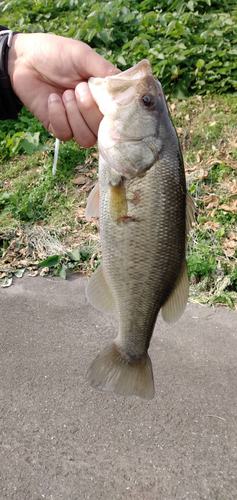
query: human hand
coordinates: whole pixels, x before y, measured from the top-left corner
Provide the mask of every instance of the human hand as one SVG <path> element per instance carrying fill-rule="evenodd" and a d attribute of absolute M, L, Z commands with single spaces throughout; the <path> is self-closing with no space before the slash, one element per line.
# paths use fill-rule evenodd
<path fill-rule="evenodd" d="M 92 147 L 96 142 L 98 129 L 102 116 L 89 90 L 87 81 L 91 76 L 103 78 L 121 72 L 87 45 L 82 42 L 52 34 L 36 34 L 18 34 L 14 35 L 8 58 L 8 70 L 13 90 L 26 107 L 39 119 L 47 130 L 60 140 L 67 141 L 73 137 L 82 147 Z"/>

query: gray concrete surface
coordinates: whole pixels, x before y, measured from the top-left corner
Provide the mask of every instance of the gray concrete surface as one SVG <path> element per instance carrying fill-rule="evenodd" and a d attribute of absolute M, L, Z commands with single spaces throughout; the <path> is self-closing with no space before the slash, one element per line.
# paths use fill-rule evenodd
<path fill-rule="evenodd" d="M 150 349 L 153 364 L 156 389 L 155 399 L 149 402 L 134 397 L 126 399 L 93 390 L 85 380 L 85 373 L 92 358 L 116 335 L 117 325 L 116 318 L 99 313 L 88 304 L 85 297 L 86 278 L 74 277 L 68 280 L 26 277 L 16 280 L 9 289 L 0 289 L 1 365 L 1 425 L 0 500 L 112 500 L 116 499 L 131 500 L 237 500 L 237 313 L 224 309 L 209 309 L 203 306 L 189 304 L 183 317 L 174 326 L 168 326 L 158 319 Z"/>

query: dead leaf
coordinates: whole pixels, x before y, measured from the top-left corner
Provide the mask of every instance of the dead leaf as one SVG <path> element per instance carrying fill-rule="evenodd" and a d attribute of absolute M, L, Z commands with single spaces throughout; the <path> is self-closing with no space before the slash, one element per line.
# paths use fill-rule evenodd
<path fill-rule="evenodd" d="M 218 209 L 219 210 L 223 210 L 228 211 L 234 213 L 237 209 L 237 207 L 232 206 L 232 207 L 228 205 L 224 204 L 223 204 L 219 206 Z"/>
<path fill-rule="evenodd" d="M 234 180 L 232 184 L 229 184 L 229 189 L 231 194 L 237 194 L 237 182 Z"/>
<path fill-rule="evenodd" d="M 237 210 L 237 199 L 232 201 L 231 202 L 230 204 L 232 209 Z"/>
<path fill-rule="evenodd" d="M 4 288 L 7 287 L 11 286 L 13 279 L 12 277 L 8 277 L 4 278 L 2 282 L 1 281 L 0 286 Z"/>
<path fill-rule="evenodd" d="M 209 228 L 215 232 L 219 229 L 220 225 L 219 223 L 211 222 L 213 221 L 209 221 L 205 223 L 204 226 Z"/>
<path fill-rule="evenodd" d="M 233 232 L 231 232 L 228 236 L 229 240 L 237 240 L 237 234 L 236 234 Z"/>
<path fill-rule="evenodd" d="M 95 183 L 90 181 L 91 182 L 86 183 L 82 188 L 83 193 L 84 192 L 88 192 L 92 190 L 91 189 L 94 187 Z"/>
<path fill-rule="evenodd" d="M 224 162 L 220 160 L 218 160 L 215 158 L 210 158 L 206 163 L 207 167 L 208 166 L 216 164 L 221 164 Z"/>
<path fill-rule="evenodd" d="M 74 184 L 78 185 L 82 185 L 86 183 L 88 179 L 87 180 L 87 176 L 83 175 L 80 175 L 78 176 L 71 180 L 73 181 L 70 181 Z"/>
<path fill-rule="evenodd" d="M 208 171 L 207 171 L 203 169 L 202 168 L 199 172 L 198 179 L 201 180 L 207 177 L 208 175 Z M 200 157 L 199 160 L 200 162 Z"/>
<path fill-rule="evenodd" d="M 99 222 L 99 218 L 97 218 L 93 217 L 92 220 L 93 221 L 91 225 L 93 226 L 99 231 L 100 224 Z"/>
<path fill-rule="evenodd" d="M 229 258 L 231 258 L 235 256 L 235 250 L 233 249 L 228 248 L 226 249 L 223 248 L 223 251 L 225 255 Z"/>
<path fill-rule="evenodd" d="M 207 210 L 211 210 L 219 205 L 219 201 L 216 195 L 210 194 L 211 195 L 206 195 L 202 198 L 205 205 L 207 205 Z"/>
<path fill-rule="evenodd" d="M 16 240 L 14 238 L 10 243 L 9 248 L 14 249 L 16 244 Z"/>
<path fill-rule="evenodd" d="M 28 249 L 27 248 L 23 248 L 19 250 L 19 252 L 22 256 L 26 256 L 28 253 Z"/>
<path fill-rule="evenodd" d="M 80 171 L 85 168 L 85 165 L 79 165 L 75 167 L 75 171 L 76 170 Z"/>
<path fill-rule="evenodd" d="M 85 217 L 85 209 L 83 208 L 78 208 L 78 210 L 76 212 L 76 219 L 85 220 L 86 220 Z"/>
<path fill-rule="evenodd" d="M 3 272 L 1 273 L 0 274 L 0 280 L 4 278 L 8 277 L 8 273 L 7 272 Z"/>
<path fill-rule="evenodd" d="M 18 263 L 18 266 L 25 267 L 29 265 L 30 264 L 29 260 L 24 260 L 26 259 L 22 260 L 21 259 Z"/>
<path fill-rule="evenodd" d="M 185 117 L 185 120 L 188 121 L 190 120 L 190 116 L 188 113 Z"/>
<path fill-rule="evenodd" d="M 237 247 L 237 242 L 233 240 L 230 240 L 226 239 L 223 241 L 225 241 L 223 245 L 222 244 L 222 248 L 233 248 Z"/>
<path fill-rule="evenodd" d="M 38 270 L 34 270 L 36 271 L 31 270 L 28 274 L 28 276 L 33 277 L 37 276 L 38 274 Z"/>

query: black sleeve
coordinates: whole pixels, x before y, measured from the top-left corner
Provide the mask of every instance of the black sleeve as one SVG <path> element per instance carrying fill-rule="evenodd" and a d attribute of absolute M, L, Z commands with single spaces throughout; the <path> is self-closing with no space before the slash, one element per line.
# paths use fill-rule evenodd
<path fill-rule="evenodd" d="M 23 105 L 12 89 L 11 84 L 10 78 L 8 74 L 8 49 L 9 51 L 8 42 L 8 33 L 0 34 L 0 120 L 13 119 L 17 119 L 19 111 L 20 111 Z M 8 30 L 8 28 L 4 26 L 0 25 L 0 32 Z"/>

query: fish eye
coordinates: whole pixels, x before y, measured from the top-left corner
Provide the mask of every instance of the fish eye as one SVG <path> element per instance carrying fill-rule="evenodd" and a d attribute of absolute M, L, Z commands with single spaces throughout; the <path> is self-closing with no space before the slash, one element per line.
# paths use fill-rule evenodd
<path fill-rule="evenodd" d="M 146 107 L 146 108 L 153 109 L 154 107 L 154 99 L 152 95 L 150 94 L 145 94 L 141 97 L 141 101 L 142 105 Z"/>

